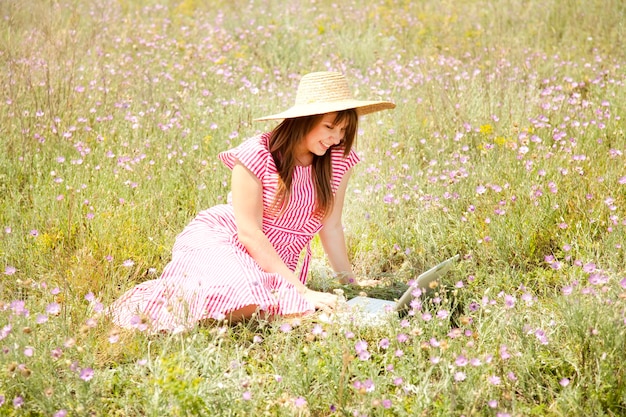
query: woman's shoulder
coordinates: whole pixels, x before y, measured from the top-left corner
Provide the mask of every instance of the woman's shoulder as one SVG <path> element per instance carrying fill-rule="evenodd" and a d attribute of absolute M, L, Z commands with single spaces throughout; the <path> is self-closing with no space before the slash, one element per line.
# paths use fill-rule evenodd
<path fill-rule="evenodd" d="M 260 174 L 262 168 L 272 161 L 271 154 L 269 150 L 269 141 L 270 133 L 264 133 L 245 140 L 237 146 L 226 151 L 221 152 L 218 156 L 223 163 L 231 169 L 238 160 L 256 173 Z"/>
<path fill-rule="evenodd" d="M 337 167 L 341 167 L 345 169 L 348 169 L 360 162 L 360 158 L 354 149 L 351 149 L 348 155 L 344 155 L 344 148 L 333 148 L 332 150 L 331 157 L 333 162 L 333 166 Z"/>

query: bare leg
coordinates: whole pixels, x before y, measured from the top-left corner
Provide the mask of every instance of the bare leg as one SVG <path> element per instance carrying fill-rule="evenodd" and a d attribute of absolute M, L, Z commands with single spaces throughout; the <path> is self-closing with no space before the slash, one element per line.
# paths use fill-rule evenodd
<path fill-rule="evenodd" d="M 265 317 L 265 313 L 258 310 L 259 306 L 257 305 L 248 305 L 239 309 L 227 314 L 227 318 L 232 325 L 241 321 L 250 319 L 255 313 L 260 312 L 261 317 Z"/>

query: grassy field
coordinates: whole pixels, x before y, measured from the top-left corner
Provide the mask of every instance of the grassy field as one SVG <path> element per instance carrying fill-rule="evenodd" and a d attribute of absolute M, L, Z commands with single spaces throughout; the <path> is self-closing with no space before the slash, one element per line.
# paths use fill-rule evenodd
<path fill-rule="evenodd" d="M 0 0 L 0 412 L 1 416 L 499 416 L 626 416 L 626 4 L 620 0 L 484 0 L 276 1 L 159 1 Z M 461 260 L 436 290 L 419 298 L 409 316 L 376 327 L 328 323 L 316 315 L 295 323 L 254 321 L 236 326 L 204 326 L 182 335 L 151 336 L 137 331 L 118 331 L 99 313 L 127 288 L 158 276 L 170 258 L 174 238 L 198 211 L 226 200 L 230 172 L 218 162 L 217 154 L 274 125 L 251 119 L 290 107 L 300 75 L 324 69 L 344 71 L 357 98 L 393 100 L 398 108 L 362 118 L 357 149 L 362 159 L 352 175 L 344 221 L 353 266 L 359 276 L 380 279 L 368 294 L 393 299 L 424 269 L 458 252 Z M 311 286 L 352 296 L 359 291 L 333 282 L 319 242 L 315 240 Z"/>

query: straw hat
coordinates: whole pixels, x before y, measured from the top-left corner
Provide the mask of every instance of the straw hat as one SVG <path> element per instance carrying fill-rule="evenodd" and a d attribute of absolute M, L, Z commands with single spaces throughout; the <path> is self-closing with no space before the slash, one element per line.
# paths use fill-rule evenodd
<path fill-rule="evenodd" d="M 333 72 L 315 72 L 304 75 L 301 79 L 297 91 L 295 105 L 283 112 L 254 119 L 258 121 L 293 118 L 328 113 L 355 108 L 359 116 L 387 109 L 395 109 L 395 103 L 384 101 L 364 101 L 354 99 L 351 93 L 345 78 L 341 73 Z"/>

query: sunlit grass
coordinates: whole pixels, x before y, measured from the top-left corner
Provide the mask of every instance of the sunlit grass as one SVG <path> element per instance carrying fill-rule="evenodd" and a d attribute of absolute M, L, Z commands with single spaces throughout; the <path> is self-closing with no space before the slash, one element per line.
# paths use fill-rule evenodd
<path fill-rule="evenodd" d="M 624 351 L 626 347 L 625 166 L 626 56 L 623 49 L 626 8 L 621 1 L 508 1 L 248 2 L 66 2 L 6 1 L 0 3 L 0 147 L 0 415 L 151 415 L 347 415 L 530 416 L 621 415 L 626 412 Z M 375 328 L 326 322 L 316 315 L 291 324 L 256 319 L 234 327 L 217 324 L 200 327 L 184 335 L 152 335 L 113 328 L 101 311 L 132 285 L 158 276 L 170 258 L 174 238 L 199 210 L 227 201 L 230 172 L 217 161 L 217 153 L 273 126 L 251 120 L 291 105 L 300 75 L 323 69 L 344 71 L 358 99 L 392 99 L 398 108 L 362 119 L 357 148 L 362 160 L 351 179 L 344 219 L 349 251 L 357 274 L 381 280 L 368 294 L 389 299 L 400 296 L 410 278 L 456 252 L 463 257 L 435 291 L 419 299 L 410 315 Z M 335 283 L 315 240 L 311 285 L 329 291 L 340 289 L 350 298 L 360 291 Z"/>

